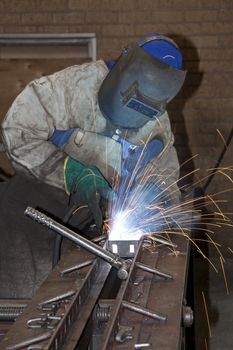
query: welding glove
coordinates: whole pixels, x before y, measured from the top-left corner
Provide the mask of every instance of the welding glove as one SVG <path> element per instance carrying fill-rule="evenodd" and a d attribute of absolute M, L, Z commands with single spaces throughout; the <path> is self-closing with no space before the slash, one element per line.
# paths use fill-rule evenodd
<path fill-rule="evenodd" d="M 86 218 L 85 225 L 94 222 L 97 227 L 98 231 L 100 232 L 103 222 L 103 217 L 106 207 L 102 205 L 105 201 L 113 200 L 115 196 L 114 192 L 108 183 L 100 172 L 97 167 L 93 166 L 86 166 L 71 157 L 67 157 L 65 163 L 65 183 L 67 192 L 70 196 L 70 206 L 75 206 L 80 209 L 84 208 L 88 208 L 88 213 L 86 210 Z M 81 215 L 82 210 L 76 214 Z"/>

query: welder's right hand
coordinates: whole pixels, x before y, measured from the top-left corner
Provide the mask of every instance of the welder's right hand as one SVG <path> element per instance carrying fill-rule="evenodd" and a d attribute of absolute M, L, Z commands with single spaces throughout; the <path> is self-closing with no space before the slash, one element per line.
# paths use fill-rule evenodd
<path fill-rule="evenodd" d="M 86 166 L 80 163 L 76 160 L 67 156 L 65 163 L 65 183 L 67 192 L 70 196 L 70 206 L 75 206 L 80 209 L 87 207 L 88 211 L 86 220 L 90 225 L 93 220 L 97 228 L 99 232 L 103 224 L 103 220 L 105 208 L 103 202 L 114 200 L 116 195 L 108 183 L 105 179 L 100 172 L 97 167 L 93 166 Z"/>

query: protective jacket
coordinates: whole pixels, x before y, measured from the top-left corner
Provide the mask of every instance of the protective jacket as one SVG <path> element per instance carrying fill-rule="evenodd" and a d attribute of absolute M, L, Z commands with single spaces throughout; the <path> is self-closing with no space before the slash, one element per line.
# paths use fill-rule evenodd
<path fill-rule="evenodd" d="M 174 137 L 171 131 L 170 122 L 167 112 L 156 119 L 151 120 L 139 129 L 125 130 L 116 130 L 102 115 L 98 105 L 97 94 L 102 82 L 108 73 L 108 69 L 104 61 L 100 60 L 95 62 L 72 66 L 51 75 L 37 79 L 28 84 L 15 100 L 8 112 L 2 124 L 2 135 L 8 154 L 16 168 L 24 169 L 45 183 L 65 190 L 64 175 L 64 166 L 66 157 L 69 156 L 84 164 L 97 166 L 103 175 L 112 186 L 117 175 L 121 175 L 122 149 L 123 145 L 116 136 L 120 134 L 120 139 L 124 139 L 135 147 L 150 144 L 151 141 L 156 139 L 162 142 L 163 148 L 157 157 L 151 157 L 146 165 L 165 183 L 171 193 L 177 198 L 179 192 L 176 182 L 179 175 L 179 166 L 176 152 L 173 146 Z M 55 130 L 63 131 L 75 128 L 67 142 L 60 147 L 51 142 L 51 138 Z"/>

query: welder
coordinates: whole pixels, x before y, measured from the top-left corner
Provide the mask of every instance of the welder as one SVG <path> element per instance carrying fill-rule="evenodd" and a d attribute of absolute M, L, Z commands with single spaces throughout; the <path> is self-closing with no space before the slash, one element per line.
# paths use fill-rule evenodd
<path fill-rule="evenodd" d="M 185 72 L 181 70 L 182 64 L 182 56 L 176 44 L 169 38 L 159 34 L 150 34 L 123 49 L 122 53 L 116 61 L 106 64 L 102 60 L 78 66 L 73 66 L 52 75 L 33 80 L 16 99 L 12 105 L 2 124 L 3 137 L 9 155 L 16 169 L 22 168 L 45 183 L 64 190 L 69 194 L 72 191 L 76 193 L 75 201 L 81 205 L 87 205 L 98 227 L 102 225 L 99 203 L 101 196 L 111 200 L 113 195 L 112 188 L 114 177 L 130 175 L 143 149 L 144 151 L 142 167 L 154 161 L 154 169 L 157 175 L 162 175 L 167 187 L 172 184 L 169 191 L 178 197 L 179 192 L 174 190 L 179 171 L 179 167 L 168 116 L 166 110 L 166 104 L 179 92 L 185 77 Z"/>
<path fill-rule="evenodd" d="M 25 173 L 25 178 L 38 180 L 47 186 L 54 197 L 64 192 L 70 197 L 70 205 L 75 204 L 82 219 L 77 226 L 81 229 L 93 222 L 100 231 L 103 221 L 102 199 L 113 200 L 119 191 L 115 190 L 114 185 L 119 179 L 126 179 L 131 176 L 139 158 L 141 157 L 140 169 L 150 167 L 156 174 L 156 178 L 162 179 L 161 186 L 166 186 L 170 199 L 176 201 L 179 197 L 177 182 L 179 175 L 179 165 L 176 152 L 173 145 L 174 138 L 171 130 L 169 118 L 166 109 L 167 104 L 173 99 L 182 87 L 186 73 L 182 68 L 182 55 L 175 42 L 162 34 L 153 33 L 145 36 L 124 48 L 120 56 L 112 62 L 99 61 L 72 66 L 48 76 L 44 76 L 29 83 L 12 104 L 2 124 L 2 135 L 6 150 L 17 173 Z M 154 187 L 150 185 L 150 191 L 158 191 L 158 182 Z"/>

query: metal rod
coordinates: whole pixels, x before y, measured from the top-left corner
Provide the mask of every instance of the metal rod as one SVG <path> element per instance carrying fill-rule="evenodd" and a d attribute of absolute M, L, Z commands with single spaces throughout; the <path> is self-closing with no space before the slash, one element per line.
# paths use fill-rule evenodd
<path fill-rule="evenodd" d="M 88 251 L 99 257 L 103 259 L 119 270 L 118 273 L 118 277 L 121 279 L 127 279 L 128 275 L 128 270 L 127 272 L 128 264 L 124 264 L 124 261 L 112 253 L 99 246 L 69 229 L 37 210 L 28 206 L 25 211 L 25 215 L 38 222 L 41 224 L 46 226 L 61 235 L 71 240 Z"/>
<path fill-rule="evenodd" d="M 47 332 L 33 338 L 28 339 L 17 344 L 12 345 L 8 346 L 7 346 L 6 350 L 16 350 L 23 349 L 33 344 L 35 344 L 48 339 L 51 337 L 52 333 L 53 332 Z"/>
<path fill-rule="evenodd" d="M 38 307 L 41 307 L 48 304 L 55 303 L 62 301 L 75 295 L 76 291 L 75 290 L 71 290 L 67 292 L 60 295 L 58 295 L 52 298 L 42 301 L 43 302 L 38 303 Z"/>
<path fill-rule="evenodd" d="M 107 238 L 106 234 L 99 236 L 92 239 L 90 240 L 94 243 L 98 243 L 103 241 L 107 239 Z"/>
<path fill-rule="evenodd" d="M 88 266 L 92 264 L 94 260 L 88 260 L 86 261 L 85 261 L 81 263 L 74 265 L 73 266 L 63 270 L 60 273 L 60 275 L 63 276 L 66 274 L 70 273 L 83 268 Z"/>
<path fill-rule="evenodd" d="M 148 347 L 152 346 L 151 345 L 151 343 L 137 343 L 139 344 L 134 344 L 134 349 L 140 349 Z"/>
<path fill-rule="evenodd" d="M 140 262 L 135 262 L 135 266 L 136 266 L 141 269 L 143 270 L 154 274 L 167 279 L 173 279 L 172 275 L 162 272 L 157 269 L 151 267 Z"/>
<path fill-rule="evenodd" d="M 122 301 L 122 305 L 123 307 L 132 311 L 134 311 L 148 317 L 150 317 L 160 321 L 166 321 L 167 317 L 163 315 L 156 313 L 153 311 L 147 308 L 145 308 L 141 306 L 139 306 L 133 303 L 131 303 L 127 301 Z"/>

